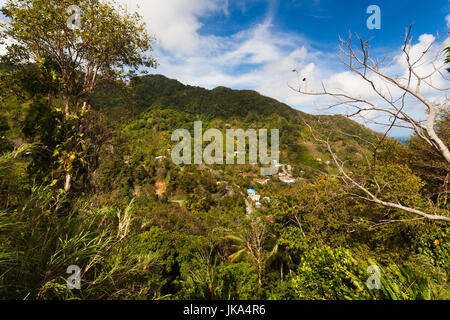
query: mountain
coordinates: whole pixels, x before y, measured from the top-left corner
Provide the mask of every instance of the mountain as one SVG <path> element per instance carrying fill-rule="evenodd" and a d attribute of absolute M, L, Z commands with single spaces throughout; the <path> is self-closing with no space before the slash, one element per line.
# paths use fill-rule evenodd
<path fill-rule="evenodd" d="M 126 132 L 139 139 L 146 137 L 158 142 L 160 149 L 171 147 L 170 134 L 174 129 L 183 128 L 193 130 L 193 121 L 203 120 L 203 128 L 213 127 L 222 130 L 227 128 L 280 129 L 280 139 L 281 160 L 288 162 L 300 167 L 312 167 L 318 169 L 325 169 L 324 162 L 330 159 L 325 148 L 314 140 L 306 123 L 316 130 L 316 135 L 329 140 L 344 159 L 351 159 L 357 151 L 368 147 L 367 141 L 373 141 L 379 134 L 341 115 L 311 115 L 294 109 L 285 104 L 251 90 L 236 90 L 220 87 L 211 90 L 187 85 L 161 75 L 147 75 L 147 76 L 133 78 L 128 89 L 118 87 L 118 83 L 105 85 L 98 90 L 94 100 L 94 105 L 108 114 L 123 125 Z M 152 149 L 155 155 L 162 150 Z"/>

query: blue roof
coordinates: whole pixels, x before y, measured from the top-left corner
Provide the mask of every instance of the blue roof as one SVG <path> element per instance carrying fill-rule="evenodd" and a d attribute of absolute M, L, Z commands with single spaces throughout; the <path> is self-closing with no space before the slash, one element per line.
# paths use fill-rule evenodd
<path fill-rule="evenodd" d="M 255 193 L 257 192 L 253 189 L 247 189 L 247 193 L 249 194 L 251 193 Z"/>

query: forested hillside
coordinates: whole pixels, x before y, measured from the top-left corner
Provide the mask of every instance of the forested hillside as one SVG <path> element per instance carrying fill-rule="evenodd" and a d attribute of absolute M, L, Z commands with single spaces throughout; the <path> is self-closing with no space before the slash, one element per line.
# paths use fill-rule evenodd
<path fill-rule="evenodd" d="M 102 85 L 93 95 L 88 148 L 84 157 L 95 157 L 95 162 L 87 170 L 85 178 L 75 181 L 69 195 L 59 188 L 51 162 L 60 145 L 55 142 L 55 128 L 61 121 L 57 111 L 51 111 L 19 81 L 14 91 L 2 90 L 2 258 L 2 296 L 21 298 L 29 293 L 35 298 L 137 298 L 248 299 L 443 298 L 447 297 L 448 247 L 448 226 L 419 221 L 373 226 L 385 216 L 400 217 L 404 214 L 354 199 L 336 176 L 336 171 L 326 148 L 314 140 L 306 123 L 328 136 L 340 154 L 352 163 L 352 168 L 363 173 L 367 170 L 363 154 L 368 153 L 370 146 L 365 141 L 375 141 L 377 134 L 343 117 L 313 116 L 296 111 L 283 104 L 250 91 L 236 91 L 224 88 L 209 90 L 187 86 L 161 76 L 156 75 L 133 79 L 129 84 L 118 82 Z M 253 180 L 260 175 L 258 167 L 249 165 L 175 166 L 166 150 L 174 146 L 169 134 L 178 127 L 192 129 L 194 120 L 204 120 L 204 127 L 227 128 L 280 128 L 282 162 L 290 164 L 298 182 L 288 186 L 274 178 L 266 185 L 260 185 Z M 411 148 L 393 140 L 387 140 L 380 155 L 380 167 L 385 179 L 396 185 L 391 196 L 402 197 L 403 201 L 419 201 L 429 184 L 414 174 L 404 155 Z M 375 263 L 380 265 L 387 276 L 385 291 L 371 291 L 365 286 L 367 266 Z M 70 291 L 65 286 L 65 269 L 71 264 L 83 266 L 83 291 Z M 248 215 L 244 201 L 246 188 L 255 188 L 261 196 L 271 199 Z"/>
<path fill-rule="evenodd" d="M 4 12 L 14 23 L 5 32 L 18 41 L 1 59 L 0 72 L 0 299 L 308 299 L 329 300 L 362 299 L 450 299 L 450 235 L 448 190 L 449 164 L 435 148 L 415 134 L 405 144 L 369 129 L 343 116 L 310 115 L 252 91 L 219 87 L 212 90 L 189 86 L 160 75 L 125 74 L 124 67 L 157 66 L 153 57 L 143 55 L 151 50 L 152 39 L 143 30 L 138 19 L 97 1 L 81 0 L 95 34 L 71 30 L 65 26 L 66 12 L 43 0 L 30 1 L 35 4 L 24 10 L 10 1 Z M 260 165 L 174 164 L 170 152 L 176 144 L 170 140 L 173 130 L 184 128 L 193 133 L 194 121 L 203 121 L 203 130 L 214 127 L 222 132 L 229 128 L 280 130 L 280 169 L 277 175 L 262 177 Z M 436 133 L 450 146 L 448 109 L 436 116 Z M 81 289 L 67 287 L 68 266 L 79 266 L 81 273 Z M 377 289 L 368 285 L 374 266 L 379 267 L 381 284 Z M 66 51 L 54 50 L 54 46 L 65 46 Z M 68 53 L 70 49 L 83 58 Z"/>
<path fill-rule="evenodd" d="M 375 138 L 380 135 L 342 116 L 313 116 L 293 109 L 273 99 L 262 96 L 255 91 L 243 90 L 233 90 L 221 87 L 212 90 L 184 85 L 175 80 L 169 79 L 161 75 L 152 75 L 133 79 L 128 92 L 122 92 L 117 88 L 117 84 L 108 84 L 96 93 L 93 100 L 96 107 L 104 113 L 110 114 L 113 119 L 127 123 L 126 128 L 145 144 L 146 134 L 158 132 L 159 138 L 155 139 L 169 149 L 171 132 L 179 128 L 187 128 L 193 133 L 194 121 L 202 121 L 204 129 L 219 128 L 225 135 L 225 130 L 234 128 L 251 129 L 280 129 L 280 137 L 282 160 L 286 159 L 300 170 L 312 167 L 309 171 L 326 167 L 316 159 L 321 159 L 325 162 L 332 159 L 327 153 L 325 147 L 313 139 L 310 129 L 307 125 L 317 128 L 334 143 L 345 157 L 359 149 L 366 149 Z M 152 155 L 157 156 L 165 148 L 161 147 Z"/>

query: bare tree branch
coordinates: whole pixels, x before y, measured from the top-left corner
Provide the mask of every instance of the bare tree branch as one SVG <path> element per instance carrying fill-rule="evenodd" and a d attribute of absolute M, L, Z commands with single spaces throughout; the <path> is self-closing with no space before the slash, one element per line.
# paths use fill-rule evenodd
<path fill-rule="evenodd" d="M 446 81 L 448 80 L 442 72 L 445 68 L 442 50 L 433 51 L 437 41 L 432 42 L 415 58 L 411 52 L 413 46 L 410 25 L 405 37 L 400 55 L 383 63 L 371 57 L 369 53 L 370 49 L 370 40 L 365 41 L 356 34 L 359 44 L 356 48 L 352 43 L 351 34 L 348 40 L 340 39 L 339 54 L 338 58 L 344 66 L 368 85 L 376 95 L 376 99 L 356 97 L 351 94 L 336 89 L 328 90 L 322 81 L 320 91 L 306 91 L 306 81 L 300 81 L 301 75 L 296 71 L 299 83 L 298 88 L 289 87 L 302 94 L 313 96 L 323 96 L 333 98 L 336 102 L 328 105 L 327 110 L 344 105 L 354 110 L 345 116 L 349 117 L 358 117 L 375 122 L 367 117 L 367 113 L 372 112 L 387 115 L 390 121 L 385 136 L 395 127 L 407 127 L 413 129 L 417 136 L 423 140 L 434 149 L 450 164 L 450 153 L 449 148 L 438 135 L 435 130 L 436 119 L 440 111 L 446 109 L 450 100 L 448 96 L 449 88 L 443 88 L 433 84 L 433 77 L 439 77 Z M 413 116 L 408 98 L 422 106 L 427 114 L 427 119 L 423 121 Z M 407 69 L 406 76 L 394 76 L 389 73 L 389 68 L 396 62 L 402 61 L 403 58 Z M 423 93 L 425 87 L 444 94 L 433 100 Z M 422 76 L 418 69 L 426 65 L 431 66 L 433 70 Z"/>
<path fill-rule="evenodd" d="M 450 222 L 450 217 L 443 216 L 434 214 L 429 214 L 417 209 L 406 206 L 399 203 L 388 201 L 381 200 L 377 195 L 383 191 L 380 186 L 376 180 L 376 176 L 374 179 L 378 189 L 376 194 L 373 193 L 364 186 L 364 183 L 359 182 L 348 174 L 344 167 L 344 162 L 340 160 L 336 153 L 332 149 L 328 141 L 318 138 L 314 133 L 312 128 L 309 124 L 305 123 L 308 126 L 313 137 L 316 141 L 320 142 L 326 146 L 344 181 L 348 182 L 354 187 L 359 190 L 363 194 L 355 194 L 354 196 L 357 198 L 374 203 L 381 205 L 385 207 L 397 209 L 410 213 L 417 215 L 425 219 L 431 220 L 438 221 Z"/>

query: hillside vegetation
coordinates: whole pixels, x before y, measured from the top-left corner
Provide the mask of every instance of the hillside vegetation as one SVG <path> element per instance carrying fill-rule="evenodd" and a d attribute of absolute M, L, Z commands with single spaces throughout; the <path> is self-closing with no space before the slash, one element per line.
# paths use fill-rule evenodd
<path fill-rule="evenodd" d="M 0 299 L 222 299 L 226 300 L 277 299 L 343 300 L 348 299 L 450 299 L 450 207 L 448 185 L 450 170 L 446 157 L 450 143 L 448 108 L 436 115 L 431 140 L 419 133 L 404 144 L 372 131 L 342 116 L 308 115 L 254 91 L 239 91 L 221 87 L 210 90 L 185 85 L 160 75 L 137 75 L 138 71 L 158 65 L 151 53 L 154 42 L 140 16 L 100 0 L 7 0 L 2 11 L 8 22 L 0 27 L 0 39 L 13 39 L 0 61 Z M 170 154 L 176 144 L 171 141 L 172 132 L 183 127 L 193 135 L 195 121 L 202 121 L 204 129 L 280 129 L 280 168 L 277 175 L 262 177 L 260 164 L 175 164 Z M 82 29 L 68 23 L 67 7 L 74 4 L 83 8 Z M 75 270 L 80 270 L 80 287 L 74 282 Z"/>
<path fill-rule="evenodd" d="M 16 90 L 2 89 L 2 147 L 1 282 L 2 298 L 58 298 L 271 299 L 385 299 L 448 298 L 447 278 L 449 269 L 448 226 L 421 221 L 373 226 L 384 217 L 401 217 L 405 214 L 360 201 L 350 196 L 351 192 L 338 178 L 326 148 L 315 141 L 306 123 L 329 139 L 354 170 L 364 174 L 367 169 L 364 158 L 377 134 L 341 116 L 314 116 L 303 113 L 253 91 L 238 91 L 222 88 L 211 90 L 187 86 L 159 75 L 134 78 L 129 84 L 122 82 L 104 83 L 93 95 L 87 155 L 96 159 L 74 183 L 72 192 L 66 195 L 53 177 L 52 158 L 59 147 L 55 125 L 62 121 L 57 111 L 52 111 L 18 81 Z M 174 146 L 169 137 L 176 128 L 192 128 L 195 120 L 202 120 L 205 128 L 279 128 L 281 136 L 281 162 L 290 164 L 298 183 L 287 185 L 273 177 L 267 185 L 258 185 L 253 179 L 260 177 L 259 166 L 243 165 L 173 165 L 167 150 Z M 395 186 L 391 196 L 406 202 L 420 202 L 429 183 L 403 158 L 409 147 L 387 139 L 380 155 L 380 173 Z M 366 285 L 368 265 L 377 264 L 383 269 L 383 290 L 369 290 Z M 82 291 L 66 289 L 66 267 L 78 264 L 82 269 Z M 266 200 L 250 214 L 246 211 L 246 188 L 255 188 Z"/>

